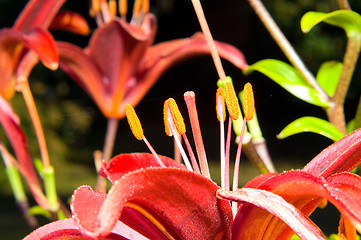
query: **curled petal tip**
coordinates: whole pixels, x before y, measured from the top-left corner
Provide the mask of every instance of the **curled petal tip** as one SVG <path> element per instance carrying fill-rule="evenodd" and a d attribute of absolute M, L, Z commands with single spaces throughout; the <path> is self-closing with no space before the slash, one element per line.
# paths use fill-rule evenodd
<path fill-rule="evenodd" d="M 46 68 L 47 67 L 52 70 L 53 70 L 53 71 L 58 69 L 59 65 L 58 62 L 54 62 L 46 64 Z"/>

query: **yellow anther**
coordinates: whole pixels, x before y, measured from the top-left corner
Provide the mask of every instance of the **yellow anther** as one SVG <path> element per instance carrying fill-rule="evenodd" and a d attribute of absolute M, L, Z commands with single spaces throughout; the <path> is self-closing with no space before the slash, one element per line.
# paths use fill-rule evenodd
<path fill-rule="evenodd" d="M 170 113 L 173 121 L 174 126 L 178 133 L 178 134 L 182 135 L 185 134 L 186 130 L 183 118 L 174 99 L 172 98 L 170 98 L 165 102 L 164 107 L 164 119 L 166 130 L 166 132 L 168 136 L 171 136 L 170 132 L 169 132 L 167 132 L 167 128 L 169 131 L 168 118 L 168 109 Z"/>
<path fill-rule="evenodd" d="M 115 15 L 116 17 L 117 11 L 117 5 L 116 0 L 109 0 L 108 4 L 110 15 L 114 17 Z"/>
<path fill-rule="evenodd" d="M 100 0 L 93 0 L 91 1 L 92 5 L 91 3 L 92 12 L 95 14 L 99 12 L 100 12 Z"/>
<path fill-rule="evenodd" d="M 167 99 L 164 103 L 163 112 L 163 117 L 165 129 L 165 134 L 166 132 L 167 136 L 172 136 L 172 134 L 169 127 L 168 120 L 168 114 L 169 102 Z"/>
<path fill-rule="evenodd" d="M 143 0 L 142 7 L 143 13 L 148 13 L 149 11 L 149 0 Z"/>
<path fill-rule="evenodd" d="M 129 104 L 128 103 L 125 107 L 126 116 L 130 127 L 132 132 L 136 139 L 141 140 L 143 139 L 143 130 L 139 119 L 133 107 Z"/>
<path fill-rule="evenodd" d="M 224 99 L 224 90 L 222 88 L 218 88 L 216 94 L 216 107 L 217 117 L 218 121 L 225 121 L 226 115 Z"/>
<path fill-rule="evenodd" d="M 237 120 L 239 116 L 239 106 L 237 97 L 233 86 L 231 82 L 227 82 L 224 87 L 225 91 L 225 95 L 226 103 L 229 114 L 229 115 L 233 120 Z"/>
<path fill-rule="evenodd" d="M 119 0 L 118 4 L 119 12 L 120 16 L 126 16 L 127 12 L 127 0 Z"/>
<path fill-rule="evenodd" d="M 133 17 L 137 18 L 138 17 L 139 17 L 141 11 L 142 5 L 142 0 L 135 0 L 135 2 L 133 8 Z"/>
<path fill-rule="evenodd" d="M 243 96 L 243 108 L 245 116 L 245 117 L 247 120 L 251 120 L 253 118 L 255 110 L 254 101 L 254 97 L 253 93 L 252 86 L 250 83 L 246 83 L 244 87 Z"/>

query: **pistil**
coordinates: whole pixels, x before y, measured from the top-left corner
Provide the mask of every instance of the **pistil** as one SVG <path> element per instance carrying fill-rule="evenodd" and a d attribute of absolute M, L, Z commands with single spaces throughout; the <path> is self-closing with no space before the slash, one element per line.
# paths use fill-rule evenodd
<path fill-rule="evenodd" d="M 202 175 L 208 178 L 210 178 L 210 174 L 204 145 L 202 136 L 199 122 L 197 109 L 195 101 L 195 93 L 191 91 L 189 91 L 184 94 L 184 99 L 186 103 L 188 111 L 190 121 L 193 134 L 194 141 L 197 153 L 200 166 L 202 173 Z"/>

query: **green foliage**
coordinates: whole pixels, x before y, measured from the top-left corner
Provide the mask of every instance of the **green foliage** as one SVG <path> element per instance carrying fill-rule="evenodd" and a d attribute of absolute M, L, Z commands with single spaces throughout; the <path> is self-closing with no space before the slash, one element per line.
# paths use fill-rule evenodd
<path fill-rule="evenodd" d="M 339 62 L 334 61 L 330 61 L 322 64 L 317 73 L 316 79 L 319 84 L 327 94 L 331 97 L 333 96 L 336 90 L 342 70 L 343 66 L 343 64 Z"/>
<path fill-rule="evenodd" d="M 325 22 L 332 25 L 337 26 L 344 29 L 348 37 L 351 38 L 357 37 L 361 32 L 361 16 L 357 13 L 353 11 L 345 10 L 338 10 L 330 13 L 312 12 L 308 12 L 302 17 L 301 22 L 301 27 L 302 31 L 306 33 L 310 31 L 315 25 L 321 22 Z"/>
<path fill-rule="evenodd" d="M 308 85 L 303 78 L 299 72 L 293 67 L 288 64 L 278 60 L 272 59 L 266 59 L 257 62 L 249 66 L 247 70 L 244 71 L 245 74 L 249 74 L 254 71 L 258 71 L 262 73 L 267 76 L 286 90 L 295 96 L 309 103 L 322 107 L 327 107 L 330 105 L 325 98 L 319 93 Z"/>
<path fill-rule="evenodd" d="M 302 117 L 298 119 L 287 125 L 277 136 L 278 138 L 283 139 L 287 137 L 298 133 L 305 132 L 311 132 L 319 134 L 328 138 L 334 141 L 336 141 L 342 138 L 343 134 L 335 127 L 332 124 L 325 120 L 314 117 Z"/>

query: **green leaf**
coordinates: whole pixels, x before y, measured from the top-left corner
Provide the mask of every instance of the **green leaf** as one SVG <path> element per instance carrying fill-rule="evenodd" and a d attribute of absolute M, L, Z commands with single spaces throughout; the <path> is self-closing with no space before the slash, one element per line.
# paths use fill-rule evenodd
<path fill-rule="evenodd" d="M 346 133 L 348 134 L 355 130 L 356 130 L 355 127 L 355 119 L 353 119 L 349 121 L 346 125 Z"/>
<path fill-rule="evenodd" d="M 244 72 L 245 74 L 249 74 L 254 71 L 258 71 L 262 73 L 267 76 L 289 92 L 302 100 L 315 105 L 323 107 L 328 107 L 329 105 L 328 101 L 320 94 L 315 90 L 308 85 L 298 71 L 290 65 L 281 61 L 273 59 L 266 59 L 257 62 L 249 66 Z"/>
<path fill-rule="evenodd" d="M 335 61 L 330 61 L 322 64 L 318 71 L 316 78 L 316 79 L 319 84 L 331 98 L 334 94 L 336 90 L 341 74 L 343 66 L 343 64 L 339 62 Z"/>
<path fill-rule="evenodd" d="M 287 137 L 298 133 L 305 132 L 311 132 L 319 134 L 328 138 L 334 141 L 336 141 L 340 139 L 344 136 L 339 130 L 330 123 L 325 120 L 314 117 L 302 117 L 294 121 L 285 127 L 277 136 L 279 139 L 283 139 Z"/>
<path fill-rule="evenodd" d="M 301 22 L 301 28 L 304 33 L 309 32 L 314 26 L 322 21 L 332 25 L 337 26 L 344 29 L 348 37 L 351 38 L 357 37 L 361 32 L 361 17 L 358 13 L 348 10 L 338 10 L 330 13 L 314 12 L 308 12 L 302 17 Z"/>

